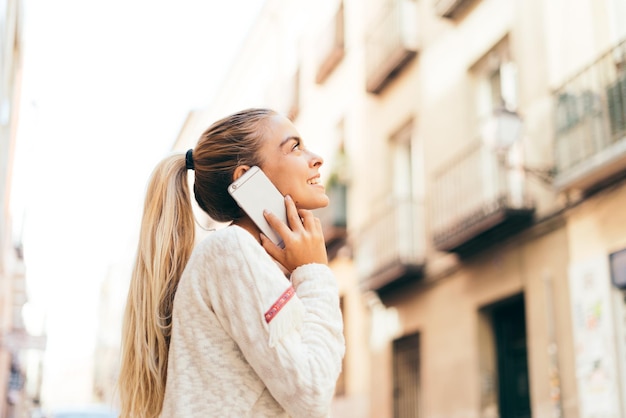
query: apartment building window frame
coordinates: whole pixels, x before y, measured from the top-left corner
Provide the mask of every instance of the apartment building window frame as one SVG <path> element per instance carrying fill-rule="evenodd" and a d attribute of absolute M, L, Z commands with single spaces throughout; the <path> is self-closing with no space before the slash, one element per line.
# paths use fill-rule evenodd
<path fill-rule="evenodd" d="M 475 116 L 477 135 L 482 143 L 486 145 L 485 152 L 498 154 L 496 159 L 486 155 L 485 162 L 481 167 L 483 180 L 491 177 L 493 173 L 504 170 L 509 172 L 503 180 L 511 190 L 516 189 L 515 200 L 520 205 L 525 199 L 524 176 L 519 173 L 508 170 L 509 161 L 513 156 L 514 160 L 522 158 L 520 147 L 515 144 L 502 144 L 503 139 L 498 137 L 490 137 L 485 130 L 489 125 L 494 123 L 498 113 L 517 113 L 519 109 L 519 81 L 517 67 L 511 53 L 508 34 L 499 41 L 480 59 L 474 64 L 470 70 L 475 80 L 475 88 L 476 112 Z M 496 192 L 502 185 L 486 184 L 485 191 L 487 196 Z"/>
<path fill-rule="evenodd" d="M 382 150 L 384 154 L 381 159 L 383 166 L 381 189 L 382 195 L 373 196 L 371 201 L 373 205 L 370 218 L 364 225 L 355 241 L 355 257 L 361 285 L 364 289 L 374 290 L 382 294 L 395 289 L 410 281 L 419 279 L 423 277 L 425 259 L 424 204 L 416 198 L 423 193 L 423 173 L 417 171 L 416 157 L 415 124 L 413 115 L 409 115 L 398 127 L 389 134 Z M 400 159 L 405 162 L 399 164 Z"/>
<path fill-rule="evenodd" d="M 508 145 L 503 131 L 489 136 L 490 127 L 498 126 L 498 115 L 517 112 L 519 102 L 519 84 L 517 67 L 510 46 L 509 37 L 507 33 L 481 56 L 468 70 L 468 78 L 474 103 L 470 107 L 473 112 L 470 133 L 466 136 L 468 142 L 461 152 L 435 174 L 432 212 L 433 240 L 437 250 L 455 252 L 466 256 L 489 246 L 496 236 L 500 238 L 513 235 L 532 222 L 536 205 L 528 193 L 526 175 L 523 165 L 523 148 L 518 135 L 515 143 Z M 471 192 L 471 200 L 463 198 L 463 194 Z"/>
<path fill-rule="evenodd" d="M 391 134 L 388 141 L 388 148 L 389 158 L 387 159 L 389 176 L 389 191 L 388 195 L 395 200 L 412 200 L 416 194 L 415 175 L 414 146 L 413 142 L 414 120 L 410 118 Z"/>
<path fill-rule="evenodd" d="M 483 123 L 485 118 L 490 117 L 496 109 L 503 108 L 513 112 L 518 110 L 519 98 L 519 84 L 516 64 L 511 53 L 508 34 L 498 42 L 469 69 L 475 84 L 475 96 L 477 113 L 475 116 L 479 124 Z"/>

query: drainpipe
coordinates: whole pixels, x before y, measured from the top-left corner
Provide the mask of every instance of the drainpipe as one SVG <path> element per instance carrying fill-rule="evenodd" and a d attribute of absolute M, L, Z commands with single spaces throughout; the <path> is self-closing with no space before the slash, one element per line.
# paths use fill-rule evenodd
<path fill-rule="evenodd" d="M 543 276 L 546 299 L 546 313 L 547 321 L 548 343 L 547 350 L 549 361 L 549 375 L 550 398 L 552 405 L 552 418 L 563 418 L 560 375 L 559 371 L 558 352 L 558 347 L 555 329 L 555 316 L 553 298 L 553 280 L 550 272 L 545 272 Z"/>

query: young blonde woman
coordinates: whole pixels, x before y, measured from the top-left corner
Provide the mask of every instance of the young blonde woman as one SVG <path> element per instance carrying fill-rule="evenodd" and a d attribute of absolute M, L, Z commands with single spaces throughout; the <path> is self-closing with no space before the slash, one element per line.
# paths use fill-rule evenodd
<path fill-rule="evenodd" d="M 236 113 L 216 122 L 204 132 L 195 148 L 185 154 L 166 157 L 154 170 L 148 186 L 137 256 L 130 286 L 124 320 L 121 368 L 119 380 L 122 417 L 142 418 L 165 417 L 179 418 L 194 417 L 327 417 L 345 348 L 336 281 L 327 265 L 327 257 L 320 223 L 310 210 L 326 206 L 329 200 L 319 180 L 319 169 L 324 160 L 305 147 L 296 129 L 288 119 L 270 109 L 250 109 Z M 227 190 L 229 184 L 255 165 L 260 167 L 284 195 L 288 222 L 284 223 L 270 212 L 265 218 L 284 240 L 284 249 L 277 246 L 264 236 L 230 196 Z M 231 224 L 214 232 L 194 246 L 194 220 L 186 172 L 194 169 L 193 195 L 200 207 L 213 219 Z"/>

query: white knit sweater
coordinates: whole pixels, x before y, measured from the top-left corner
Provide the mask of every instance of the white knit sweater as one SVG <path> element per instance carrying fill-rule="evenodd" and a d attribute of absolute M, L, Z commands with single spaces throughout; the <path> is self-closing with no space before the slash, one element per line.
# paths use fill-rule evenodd
<path fill-rule="evenodd" d="M 173 418 L 242 417 L 300 417 L 313 418 L 329 416 L 329 411 L 345 348 L 336 280 L 328 267 L 320 264 L 310 264 L 298 267 L 288 280 L 281 270 L 250 233 L 237 226 L 230 226 L 212 233 L 196 247 L 181 278 L 175 298 L 166 390 L 161 417 Z"/>

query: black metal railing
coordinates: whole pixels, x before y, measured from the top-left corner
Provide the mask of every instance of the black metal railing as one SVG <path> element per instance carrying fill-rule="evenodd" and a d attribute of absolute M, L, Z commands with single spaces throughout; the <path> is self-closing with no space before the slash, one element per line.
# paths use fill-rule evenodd
<path fill-rule="evenodd" d="M 414 10 L 408 7 L 405 0 L 388 0 L 377 18 L 368 29 L 368 37 L 366 42 L 365 63 L 367 91 L 378 94 L 391 78 L 415 55 L 417 50 L 416 15 Z"/>
<path fill-rule="evenodd" d="M 369 221 L 366 226 L 357 236 L 354 243 L 356 252 L 356 263 L 361 282 L 366 283 L 364 287 L 375 290 L 389 284 L 389 283 L 405 273 L 419 270 L 423 266 L 425 254 L 425 246 L 423 222 L 423 206 L 409 198 L 405 199 L 393 199 L 380 211 L 378 216 Z M 398 277 L 394 277 L 390 271 L 399 271 Z"/>
<path fill-rule="evenodd" d="M 430 221 L 435 245 L 439 250 L 452 251 L 463 246 L 466 242 L 492 228 L 506 219 L 507 211 L 530 210 L 535 206 L 526 194 L 526 180 L 523 168 L 509 168 L 494 151 L 481 142 L 476 142 L 458 158 L 452 161 L 435 176 L 432 189 L 433 193 Z"/>
<path fill-rule="evenodd" d="M 347 185 L 342 183 L 335 183 L 327 186 L 326 192 L 329 198 L 329 205 L 324 208 L 318 209 L 315 211 L 316 215 L 320 220 L 324 228 L 346 228 L 347 224 Z"/>
<path fill-rule="evenodd" d="M 558 174 L 563 174 L 593 159 L 604 159 L 610 156 L 610 149 L 618 144 L 621 150 L 626 140 L 626 39 L 600 57 L 569 80 L 554 92 L 555 112 L 555 161 Z"/>
<path fill-rule="evenodd" d="M 320 219 L 322 226 L 328 252 L 329 261 L 337 255 L 337 251 L 346 244 L 347 232 L 347 200 L 348 188 L 346 184 L 338 182 L 327 186 L 327 193 L 330 202 L 328 206 L 314 211 L 315 215 Z"/>
<path fill-rule="evenodd" d="M 337 11 L 330 21 L 322 31 L 317 43 L 317 61 L 318 59 L 316 78 L 316 83 L 323 83 L 330 74 L 343 58 L 345 50 L 344 15 L 343 3 L 342 1 Z"/>

